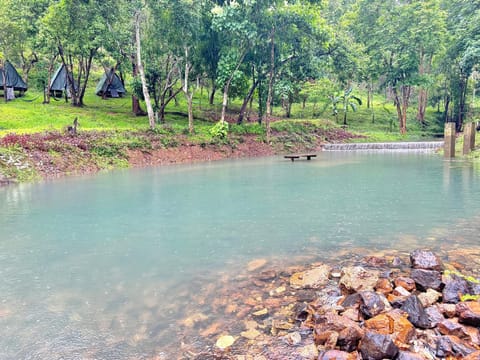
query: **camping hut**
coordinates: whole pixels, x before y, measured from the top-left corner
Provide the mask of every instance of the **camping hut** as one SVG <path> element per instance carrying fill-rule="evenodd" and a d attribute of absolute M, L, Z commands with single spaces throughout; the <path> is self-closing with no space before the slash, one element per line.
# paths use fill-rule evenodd
<path fill-rule="evenodd" d="M 61 97 L 65 94 L 67 97 L 71 97 L 67 76 L 67 72 L 66 68 L 63 63 L 57 70 L 54 74 L 51 80 L 50 85 L 50 95 L 54 97 Z M 78 89 L 77 84 L 75 84 L 75 89 Z"/>
<path fill-rule="evenodd" d="M 95 93 L 99 96 L 103 96 L 115 98 L 122 97 L 126 92 L 124 87 L 119 77 L 115 72 L 113 68 L 109 72 L 104 74 L 98 83 L 96 89 Z"/>
<path fill-rule="evenodd" d="M 22 95 L 28 89 L 27 85 L 20 76 L 13 65 L 9 61 L 5 61 L 3 68 L 0 68 L 0 90 L 3 90 L 6 86 L 7 90 L 7 99 L 10 100 L 15 98 L 14 91 L 19 91 Z"/>

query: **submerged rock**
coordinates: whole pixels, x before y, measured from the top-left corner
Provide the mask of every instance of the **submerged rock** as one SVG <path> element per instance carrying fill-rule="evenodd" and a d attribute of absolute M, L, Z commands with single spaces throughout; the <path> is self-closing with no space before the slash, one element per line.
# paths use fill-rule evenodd
<path fill-rule="evenodd" d="M 290 285 L 294 288 L 307 288 L 316 289 L 321 287 L 325 285 L 329 282 L 329 276 L 331 269 L 331 267 L 327 265 L 322 265 L 310 270 L 294 273 L 290 278 Z"/>
<path fill-rule="evenodd" d="M 368 270 L 364 268 L 359 266 L 353 267 L 345 267 L 343 270 L 343 274 L 339 282 L 340 286 L 348 293 L 363 291 L 373 291 L 378 281 L 380 273 L 378 270 Z"/>
<path fill-rule="evenodd" d="M 224 335 L 219 338 L 218 339 L 215 344 L 216 347 L 223 350 L 233 345 L 236 340 L 233 336 L 229 335 Z"/>
<path fill-rule="evenodd" d="M 261 259 L 257 259 L 250 261 L 247 265 L 247 271 L 252 272 L 257 270 L 265 266 L 267 262 L 267 260 L 262 258 Z"/>

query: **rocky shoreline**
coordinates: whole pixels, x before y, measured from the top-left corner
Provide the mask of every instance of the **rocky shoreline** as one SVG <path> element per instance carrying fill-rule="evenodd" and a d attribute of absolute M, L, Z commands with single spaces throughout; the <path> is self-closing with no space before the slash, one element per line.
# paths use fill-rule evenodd
<path fill-rule="evenodd" d="M 320 262 L 304 268 L 294 267 L 279 271 L 266 268 L 264 258 L 248 263 L 247 270 L 250 275 L 240 279 L 234 286 L 210 290 L 210 311 L 225 313 L 225 321 L 209 323 L 207 315 L 196 312 L 179 321 L 182 332 L 182 359 L 229 359 L 233 360 L 304 359 L 326 360 L 331 359 L 480 359 L 480 304 L 477 300 L 480 293 L 480 283 L 468 268 L 452 256 L 448 262 L 442 262 L 438 256 L 428 250 L 414 250 L 408 257 L 395 255 L 367 256 L 358 264 L 346 262 L 337 266 Z M 471 252 L 462 259 L 471 260 L 479 254 Z M 209 297 L 205 294 L 204 301 Z"/>

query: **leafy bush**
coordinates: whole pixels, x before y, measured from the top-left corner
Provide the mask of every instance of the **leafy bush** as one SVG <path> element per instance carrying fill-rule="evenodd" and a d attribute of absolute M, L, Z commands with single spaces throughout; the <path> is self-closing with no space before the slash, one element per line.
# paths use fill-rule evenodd
<path fill-rule="evenodd" d="M 228 135 L 229 125 L 227 122 L 223 121 L 219 121 L 210 129 L 210 133 L 214 138 L 219 139 L 225 139 Z"/>

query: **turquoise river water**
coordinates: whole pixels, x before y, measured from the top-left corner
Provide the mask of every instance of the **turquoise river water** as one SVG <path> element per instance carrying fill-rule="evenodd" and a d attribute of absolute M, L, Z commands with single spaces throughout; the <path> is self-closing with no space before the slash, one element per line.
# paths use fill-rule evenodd
<path fill-rule="evenodd" d="M 467 162 L 445 161 L 437 155 L 413 153 L 326 153 L 311 161 L 290 162 L 278 157 L 120 171 L 89 177 L 72 178 L 49 182 L 0 188 L 0 359 L 149 359 L 174 337 L 175 302 L 188 302 L 189 297 L 221 274 L 238 271 L 255 258 L 282 259 L 289 263 L 308 252 L 334 251 L 341 248 L 401 249 L 407 251 L 411 249 L 411 241 L 404 243 L 402 239 L 417 239 L 420 247 L 423 239 L 431 238 L 441 229 L 445 235 L 442 241 L 465 230 L 459 223 L 475 223 L 480 215 L 480 169 Z M 471 231 L 461 236 L 465 243 L 477 244 L 479 239 Z M 172 338 L 165 335 L 165 328 L 172 333 Z"/>

